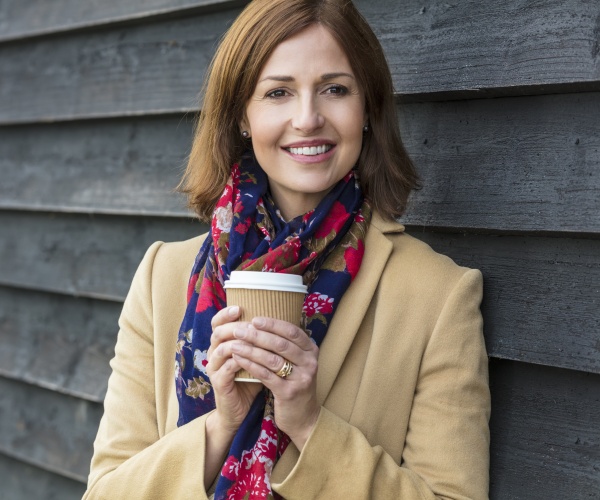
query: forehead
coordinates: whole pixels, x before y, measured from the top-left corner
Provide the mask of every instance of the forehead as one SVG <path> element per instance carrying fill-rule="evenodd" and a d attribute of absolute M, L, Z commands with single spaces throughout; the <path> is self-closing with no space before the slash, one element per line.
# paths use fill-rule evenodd
<path fill-rule="evenodd" d="M 269 75 L 302 75 L 314 72 L 328 73 L 343 72 L 353 74 L 347 55 L 332 34 L 322 25 L 316 24 L 308 27 L 277 45 L 261 70 L 259 80 Z"/>

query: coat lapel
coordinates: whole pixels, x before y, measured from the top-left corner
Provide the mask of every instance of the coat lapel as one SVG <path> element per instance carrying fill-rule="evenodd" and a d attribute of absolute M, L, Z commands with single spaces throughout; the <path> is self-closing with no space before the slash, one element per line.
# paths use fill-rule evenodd
<path fill-rule="evenodd" d="M 319 370 L 317 374 L 317 397 L 319 404 L 323 404 L 328 395 L 369 306 L 383 270 L 387 262 L 393 246 L 389 239 L 385 237 L 384 232 L 402 232 L 404 227 L 397 223 L 384 221 L 375 213 L 366 237 L 365 244 L 365 253 L 360 270 L 355 279 L 344 295 L 335 314 L 325 338 L 321 344 L 319 358 Z"/>
<path fill-rule="evenodd" d="M 374 211 L 370 227 L 366 235 L 365 248 L 365 253 L 360 270 L 355 279 L 345 293 L 340 303 L 320 348 L 319 359 L 319 367 L 317 375 L 317 397 L 319 404 L 323 404 L 330 392 L 370 304 L 374 293 L 393 247 L 391 241 L 385 237 L 385 233 L 398 233 L 403 231 L 404 227 L 396 222 L 384 220 Z M 271 480 L 274 487 L 284 481 L 291 471 L 299 458 L 300 453 L 294 444 L 290 443 L 274 467 Z"/>

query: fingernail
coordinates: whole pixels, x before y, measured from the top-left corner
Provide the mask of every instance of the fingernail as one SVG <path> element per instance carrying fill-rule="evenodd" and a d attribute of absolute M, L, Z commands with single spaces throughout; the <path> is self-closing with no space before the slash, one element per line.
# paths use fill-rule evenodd
<path fill-rule="evenodd" d="M 266 325 L 266 321 L 264 318 L 258 317 L 259 318 L 254 318 L 253 321 L 254 325 L 260 328 L 265 326 Z"/>
<path fill-rule="evenodd" d="M 239 306 L 234 306 L 230 307 L 228 312 L 229 316 L 234 317 L 238 315 L 239 313 Z"/>
<path fill-rule="evenodd" d="M 247 334 L 246 329 L 239 328 L 235 328 L 237 329 L 234 329 L 233 333 L 236 338 L 242 338 L 246 337 Z"/>

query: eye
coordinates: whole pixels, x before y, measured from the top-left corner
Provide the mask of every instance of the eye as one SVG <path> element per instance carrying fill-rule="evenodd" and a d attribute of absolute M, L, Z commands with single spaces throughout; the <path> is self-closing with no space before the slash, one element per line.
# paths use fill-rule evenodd
<path fill-rule="evenodd" d="M 344 86 L 340 85 L 332 85 L 328 87 L 327 87 L 325 91 L 326 94 L 341 95 L 339 96 L 345 95 L 348 93 L 348 89 Z"/>
<path fill-rule="evenodd" d="M 276 89 L 267 93 L 266 96 L 268 98 L 278 98 L 285 97 L 287 94 L 286 90 L 282 89 Z"/>

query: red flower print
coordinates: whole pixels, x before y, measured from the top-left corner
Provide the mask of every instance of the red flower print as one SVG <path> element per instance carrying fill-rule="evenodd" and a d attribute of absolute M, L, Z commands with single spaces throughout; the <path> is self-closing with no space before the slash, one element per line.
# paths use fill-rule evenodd
<path fill-rule="evenodd" d="M 229 180 L 226 185 L 223 192 L 216 205 L 215 204 L 215 208 L 224 207 L 231 203 L 233 191 L 233 188 L 231 183 Z"/>
<path fill-rule="evenodd" d="M 207 350 L 201 351 L 200 349 L 196 349 L 194 353 L 194 367 L 198 370 L 205 374 L 206 374 L 206 367 L 208 364 L 207 354 Z"/>
<path fill-rule="evenodd" d="M 240 222 L 235 226 L 235 232 L 237 232 L 239 234 L 244 234 L 247 232 L 248 228 L 244 223 Z"/>
<path fill-rule="evenodd" d="M 302 219 L 303 222 L 306 223 L 310 220 L 310 218 L 314 213 L 314 209 L 304 214 L 304 215 Z"/>
<path fill-rule="evenodd" d="M 198 281 L 199 275 L 201 273 L 196 273 L 196 274 L 192 276 L 189 282 L 187 292 L 187 302 L 189 303 L 193 295 L 197 281 Z"/>
<path fill-rule="evenodd" d="M 262 272 L 280 272 L 290 266 L 297 261 L 301 248 L 301 240 L 297 237 L 293 237 L 280 246 L 272 250 L 270 248 L 264 258 Z"/>
<path fill-rule="evenodd" d="M 330 211 L 319 227 L 315 230 L 315 238 L 322 238 L 328 235 L 333 231 L 338 233 L 350 215 L 346 210 L 343 204 L 338 201 L 336 201 L 333 205 Z"/>
<path fill-rule="evenodd" d="M 244 205 L 242 201 L 241 200 L 237 200 L 234 207 L 234 212 L 238 214 L 242 212 L 244 209 Z"/>
<path fill-rule="evenodd" d="M 263 422 L 260 435 L 254 447 L 243 452 L 239 461 L 233 455 L 227 458 L 221 472 L 223 476 L 234 482 L 227 494 L 227 498 L 231 500 L 251 500 L 268 498 L 271 493 L 270 477 L 277 451 L 277 445 L 278 431 L 271 418 L 267 417 Z"/>
<path fill-rule="evenodd" d="M 351 276 L 352 281 L 354 279 L 360 268 L 364 253 L 364 242 L 361 240 L 357 240 L 357 250 L 350 246 L 346 249 L 344 253 L 344 257 L 346 264 L 346 269 Z"/>
<path fill-rule="evenodd" d="M 225 303 L 226 299 L 225 293 L 220 283 L 216 282 L 214 283 L 205 278 L 202 282 L 198 300 L 196 306 L 196 312 L 202 312 L 214 305 L 219 310 L 221 305 Z"/>
<path fill-rule="evenodd" d="M 334 298 L 331 298 L 326 295 L 320 294 L 318 292 L 314 292 L 306 297 L 303 309 L 308 319 L 316 314 L 327 314 L 333 312 L 333 308 Z"/>
<path fill-rule="evenodd" d="M 231 174 L 232 176 L 232 183 L 237 189 L 237 187 L 239 183 L 240 175 L 240 171 L 239 164 L 237 163 L 232 166 Z"/>

